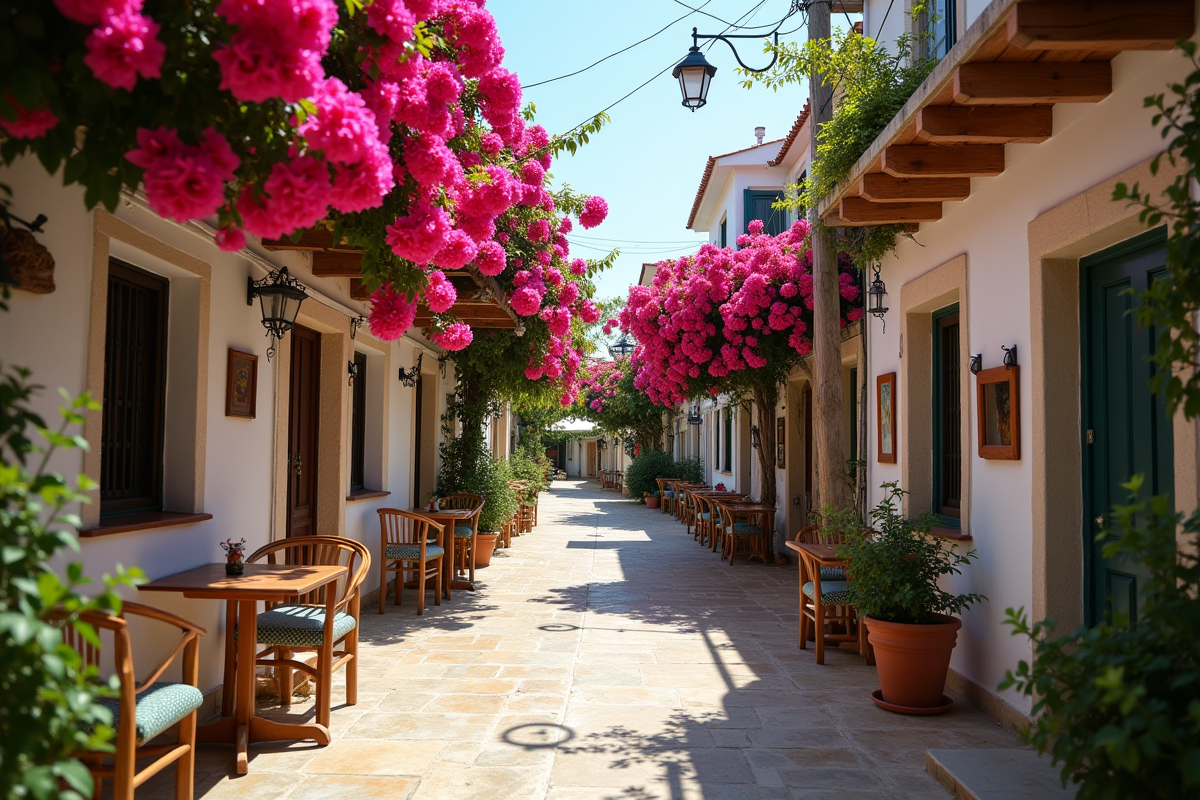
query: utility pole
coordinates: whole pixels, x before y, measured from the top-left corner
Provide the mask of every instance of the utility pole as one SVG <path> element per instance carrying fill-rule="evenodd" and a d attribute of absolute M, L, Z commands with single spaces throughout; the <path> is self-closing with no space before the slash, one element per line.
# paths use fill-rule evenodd
<path fill-rule="evenodd" d="M 845 508 L 851 508 L 852 498 L 846 479 L 846 457 L 842 423 L 845 413 L 841 374 L 840 290 L 838 279 L 837 258 L 832 232 L 822 224 L 816 207 L 809 209 L 812 234 L 814 294 L 814 329 L 812 333 L 815 356 L 815 386 L 813 394 L 816 422 L 814 433 L 817 449 L 818 496 L 821 504 Z M 815 72 L 810 77 L 810 103 L 811 157 L 815 160 L 817 149 L 817 134 L 820 126 L 832 118 L 832 87 L 826 84 L 821 73 Z M 808 7 L 808 34 L 810 42 L 830 40 L 832 0 L 810 0 Z"/>

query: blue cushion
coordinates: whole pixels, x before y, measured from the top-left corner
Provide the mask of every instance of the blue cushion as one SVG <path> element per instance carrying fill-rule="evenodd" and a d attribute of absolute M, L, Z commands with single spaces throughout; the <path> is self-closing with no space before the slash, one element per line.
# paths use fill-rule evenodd
<path fill-rule="evenodd" d="M 323 644 L 325 609 L 317 607 L 298 605 L 282 605 L 258 615 L 258 644 L 305 647 L 317 647 Z M 335 618 L 333 628 L 335 641 L 356 628 L 355 618 L 343 612 L 338 612 Z"/>
<path fill-rule="evenodd" d="M 847 580 L 847 575 L 845 569 L 840 567 L 836 567 L 820 566 L 820 575 L 823 585 L 829 581 L 841 581 L 843 582 Z"/>
<path fill-rule="evenodd" d="M 762 535 L 762 530 L 760 526 L 754 524 L 742 522 L 735 522 L 733 526 L 734 533 L 744 535 Z"/>
<path fill-rule="evenodd" d="M 135 723 L 138 746 L 159 735 L 198 709 L 203 704 L 203 694 L 195 687 L 182 683 L 156 682 L 136 697 Z M 113 716 L 114 728 L 119 724 L 120 710 L 118 698 L 100 698 L 99 703 L 110 710 Z"/>
<path fill-rule="evenodd" d="M 388 545 L 385 550 L 385 560 L 420 560 L 420 546 L 415 544 Z M 426 544 L 426 559 L 431 560 L 443 556 L 445 552 L 444 548 L 435 544 Z"/>
<path fill-rule="evenodd" d="M 702 519 L 709 520 L 712 518 L 712 514 L 709 512 L 703 512 L 697 515 Z"/>
<path fill-rule="evenodd" d="M 454 534 L 455 538 L 466 539 L 472 538 L 474 535 L 474 528 L 470 526 L 456 525 L 454 528 Z"/>
<path fill-rule="evenodd" d="M 826 582 L 822 579 L 822 606 L 845 604 L 849 602 L 847 590 L 848 583 L 844 581 L 834 581 Z M 815 589 L 812 581 L 804 584 L 802 591 L 806 597 L 815 598 Z"/>
<path fill-rule="evenodd" d="M 664 497 L 673 498 L 675 494 L 672 489 L 666 489 L 662 492 Z"/>

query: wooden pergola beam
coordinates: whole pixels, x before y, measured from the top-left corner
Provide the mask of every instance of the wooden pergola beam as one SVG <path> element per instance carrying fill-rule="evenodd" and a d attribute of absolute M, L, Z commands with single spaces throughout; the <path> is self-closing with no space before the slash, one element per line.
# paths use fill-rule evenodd
<path fill-rule="evenodd" d="M 269 239 L 263 239 L 262 244 L 267 250 L 278 251 L 315 251 L 324 250 L 333 246 L 332 233 L 322 228 L 304 230 L 298 242 L 293 242 L 291 238 Z"/>
<path fill-rule="evenodd" d="M 350 253 L 323 251 L 317 251 L 313 254 L 313 275 L 317 277 L 360 277 L 363 258 L 363 253 Z"/>
<path fill-rule="evenodd" d="M 1049 138 L 1053 132 L 1053 106 L 1018 107 L 1014 106 L 930 106 L 918 110 L 915 120 L 918 137 L 926 141 L 944 144 L 980 144 L 1039 143 Z"/>
<path fill-rule="evenodd" d="M 951 178 L 992 177 L 1003 173 L 1005 162 L 1004 145 L 895 145 L 885 149 L 880 160 L 883 171 L 897 178 Z"/>
<path fill-rule="evenodd" d="M 940 220 L 942 216 L 942 204 L 937 202 L 874 203 L 859 197 L 846 197 L 839 202 L 839 216 L 848 226 L 932 222 Z"/>
<path fill-rule="evenodd" d="M 1098 102 L 1112 93 L 1112 70 L 1110 62 L 1057 62 L 1011 63 L 976 62 L 960 65 L 955 72 L 953 80 L 954 101 L 961 105 L 1014 105 L 1023 106 L 1062 103 L 1085 103 Z"/>
<path fill-rule="evenodd" d="M 969 178 L 898 178 L 885 173 L 871 173 L 863 176 L 858 188 L 858 195 L 865 200 L 875 203 L 897 203 L 958 201 L 965 200 L 970 195 L 971 187 Z"/>
<path fill-rule="evenodd" d="M 1007 38 L 1012 45 L 1029 50 L 1170 50 L 1178 39 L 1190 37 L 1195 29 L 1195 7 L 1192 0 L 1059 0 L 1019 3 L 1008 17 Z"/>

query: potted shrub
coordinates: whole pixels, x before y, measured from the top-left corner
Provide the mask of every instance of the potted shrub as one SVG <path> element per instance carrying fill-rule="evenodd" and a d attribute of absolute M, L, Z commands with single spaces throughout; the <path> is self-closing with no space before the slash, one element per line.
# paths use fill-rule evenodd
<path fill-rule="evenodd" d="M 481 495 L 486 499 L 480 514 L 475 546 L 476 550 L 475 562 L 477 568 L 489 565 L 503 526 L 517 510 L 517 496 L 509 484 L 513 477 L 510 465 L 505 461 L 495 459 L 489 455 L 481 460 L 479 470 L 474 481 Z"/>
<path fill-rule="evenodd" d="M 647 450 L 633 459 L 626 471 L 624 486 L 630 496 L 643 503 L 658 487 L 657 478 L 670 477 L 675 463 L 670 455 L 660 450 Z"/>
<path fill-rule="evenodd" d="M 976 556 L 974 549 L 962 555 L 929 533 L 935 518 L 906 519 L 899 510 L 905 492 L 894 482 L 882 484 L 887 494 L 870 513 L 875 530 L 851 533 L 838 550 L 839 557 L 848 558 L 848 598 L 867 625 L 868 640 L 874 651 L 881 688 L 872 694 L 876 703 L 887 710 L 915 714 L 941 713 L 952 705 L 943 692 L 952 652 L 962 622 L 953 615 L 986 598 L 977 594 L 952 594 L 940 588 L 939 578 L 957 573 Z"/>

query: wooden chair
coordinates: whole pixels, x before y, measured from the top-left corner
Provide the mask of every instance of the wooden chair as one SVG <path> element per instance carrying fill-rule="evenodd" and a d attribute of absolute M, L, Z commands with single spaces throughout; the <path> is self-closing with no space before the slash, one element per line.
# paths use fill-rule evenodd
<path fill-rule="evenodd" d="M 800 609 L 799 648 L 805 650 L 810 636 L 815 640 L 816 664 L 824 664 L 825 643 L 857 642 L 860 654 L 868 664 L 873 662 L 866 636 L 866 630 L 859 620 L 854 606 L 846 602 L 848 584 L 845 568 L 820 563 L 813 555 L 800 550 Z M 799 532 L 793 540 L 797 543 L 838 545 L 842 543 L 844 537 L 822 533 L 819 525 L 810 525 Z M 845 632 L 825 632 L 827 624 L 830 628 L 843 627 Z"/>
<path fill-rule="evenodd" d="M 301 565 L 347 566 L 347 576 L 288 603 L 268 603 L 266 611 L 258 615 L 258 644 L 267 645 L 256 657 L 255 665 L 273 668 L 277 677 L 281 706 L 291 705 L 293 670 L 299 670 L 313 679 L 316 686 L 316 715 L 318 724 L 329 727 L 333 670 L 346 667 L 347 705 L 357 704 L 357 662 L 360 610 L 360 588 L 372 561 L 366 545 L 345 537 L 305 536 L 281 540 L 262 547 L 245 560 L 249 563 L 265 560 L 269 564 L 283 563 Z M 334 618 L 326 619 L 326 591 L 335 591 Z M 316 666 L 293 658 L 297 652 L 316 652 Z M 232 665 L 227 657 L 225 686 L 233 686 Z M 228 630 L 236 630 L 231 619 Z"/>
<path fill-rule="evenodd" d="M 674 489 L 667 483 L 668 479 L 660 478 L 655 479 L 659 489 L 660 503 L 660 513 L 665 513 L 674 510 L 675 496 Z"/>
<path fill-rule="evenodd" d="M 381 528 L 379 613 L 384 614 L 389 573 L 396 573 L 394 596 L 396 605 L 400 605 L 406 574 L 415 575 L 418 593 L 417 614 L 423 615 L 427 580 L 432 577 L 435 594 L 435 605 L 439 605 L 443 593 L 442 580 L 445 561 L 444 526 L 418 514 L 398 509 L 383 508 L 378 510 Z"/>
<path fill-rule="evenodd" d="M 456 540 L 452 558 L 456 555 L 458 560 L 457 568 L 461 571 L 469 569 L 469 580 L 474 582 L 476 565 L 476 550 L 475 545 L 478 528 L 479 513 L 484 505 L 484 498 L 476 494 L 468 493 L 458 493 L 439 500 L 442 509 L 457 510 L 471 510 L 475 512 L 468 521 L 457 522 L 453 527 L 453 538 Z M 458 541 L 463 543 L 462 549 L 458 549 Z"/>
<path fill-rule="evenodd" d="M 204 701 L 198 686 L 198 638 L 205 635 L 205 630 L 173 614 L 131 602 L 123 602 L 120 616 L 91 611 L 81 615 L 81 620 L 89 624 L 105 639 L 111 633 L 114 668 L 119 684 L 120 697 L 100 700 L 113 714 L 116 733 L 114 754 L 89 754 L 82 759 L 95 780 L 94 797 L 100 798 L 104 778 L 111 780 L 114 800 L 133 800 L 136 788 L 172 762 L 176 764 L 175 800 L 189 800 L 193 797 L 197 711 Z M 135 678 L 132 645 L 127 623 L 129 615 L 161 622 L 179 629 L 181 637 L 162 662 L 140 681 Z M 87 665 L 99 666 L 100 651 L 87 641 L 69 624 L 63 630 L 64 642 L 78 651 Z M 179 683 L 158 681 L 180 652 L 183 682 Z M 150 741 L 177 725 L 177 743 L 149 745 Z M 155 760 L 138 772 L 136 761 L 147 757 Z"/>
<path fill-rule="evenodd" d="M 714 510 L 710 499 L 695 493 L 691 498 L 694 509 L 691 516 L 694 518 L 695 532 L 692 537 L 703 546 L 710 540 L 715 538 Z M 689 533 L 691 527 L 689 524 Z"/>
<path fill-rule="evenodd" d="M 759 553 L 759 546 L 764 535 L 759 525 L 746 522 L 739 522 L 733 508 L 726 504 L 727 499 L 712 499 L 713 506 L 720 512 L 713 515 L 720 520 L 718 533 L 720 540 L 723 561 L 727 556 L 731 567 L 734 563 L 735 557 L 740 552 L 746 554 L 748 558 Z M 748 543 L 749 547 L 739 549 L 739 544 Z M 713 544 L 714 550 L 718 542 L 714 540 Z"/>

